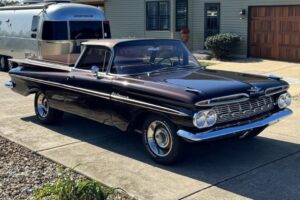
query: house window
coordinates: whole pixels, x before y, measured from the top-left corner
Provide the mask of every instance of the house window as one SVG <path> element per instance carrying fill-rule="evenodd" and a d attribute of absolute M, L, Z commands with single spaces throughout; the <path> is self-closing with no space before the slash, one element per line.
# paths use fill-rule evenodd
<path fill-rule="evenodd" d="M 206 3 L 205 6 L 205 38 L 215 35 L 220 33 L 220 4 L 218 3 Z"/>
<path fill-rule="evenodd" d="M 179 31 L 184 28 L 188 28 L 188 0 L 176 0 L 176 31 Z"/>
<path fill-rule="evenodd" d="M 159 31 L 164 30 L 169 30 L 170 28 L 170 14 L 169 1 L 149 1 L 151 2 L 146 2 L 146 30 L 152 31 L 157 30 Z"/>

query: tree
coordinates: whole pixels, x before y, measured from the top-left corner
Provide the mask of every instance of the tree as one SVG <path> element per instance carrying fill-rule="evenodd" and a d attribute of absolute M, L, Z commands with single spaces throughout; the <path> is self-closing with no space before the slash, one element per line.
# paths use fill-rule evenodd
<path fill-rule="evenodd" d="M 0 0 L 0 7 L 6 6 L 17 5 L 20 3 L 19 1 L 11 0 L 12 1 L 8 0 Z"/>

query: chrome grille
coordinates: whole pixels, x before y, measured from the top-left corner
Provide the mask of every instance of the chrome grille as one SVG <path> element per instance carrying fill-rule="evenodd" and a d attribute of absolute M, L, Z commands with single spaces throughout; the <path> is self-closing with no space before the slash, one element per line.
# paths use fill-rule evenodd
<path fill-rule="evenodd" d="M 273 109 L 275 105 L 274 104 L 274 100 L 272 96 L 264 96 L 257 98 L 242 102 L 212 107 L 217 112 L 218 116 L 217 124 L 218 123 L 220 123 L 232 121 L 248 118 L 260 114 L 267 112 Z"/>

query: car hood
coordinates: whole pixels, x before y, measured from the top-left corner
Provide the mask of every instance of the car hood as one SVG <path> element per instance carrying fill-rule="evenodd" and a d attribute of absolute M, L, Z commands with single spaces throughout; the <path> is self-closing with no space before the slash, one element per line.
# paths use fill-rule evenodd
<path fill-rule="evenodd" d="M 160 73 L 155 74 L 142 78 L 153 80 L 151 81 L 159 82 L 185 88 L 185 90 L 193 92 L 198 92 L 203 95 L 207 98 L 230 95 L 240 93 L 246 93 L 250 95 L 257 95 L 258 93 L 253 94 L 250 90 L 256 87 L 261 95 L 267 88 L 281 86 L 286 83 L 283 81 L 277 80 L 273 78 L 269 78 L 264 76 L 232 72 L 217 70 L 212 70 L 192 69 L 190 70 L 178 70 L 174 72 Z"/>

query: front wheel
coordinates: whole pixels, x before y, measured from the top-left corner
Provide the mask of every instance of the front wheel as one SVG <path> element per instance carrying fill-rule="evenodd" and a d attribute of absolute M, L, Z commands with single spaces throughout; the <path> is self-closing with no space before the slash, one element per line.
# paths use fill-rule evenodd
<path fill-rule="evenodd" d="M 34 105 L 35 107 L 35 112 L 38 119 L 42 124 L 53 124 L 58 122 L 62 119 L 63 113 L 64 112 L 51 108 L 49 105 L 48 100 L 46 96 L 43 92 L 38 92 L 35 97 Z"/>
<path fill-rule="evenodd" d="M 176 132 L 177 130 L 175 126 L 168 120 L 161 117 L 156 117 L 154 116 L 147 119 L 144 125 L 144 129 L 143 136 L 144 144 L 152 159 L 157 162 L 161 164 L 171 164 L 179 160 L 182 154 L 183 149 L 183 142 Z"/>

